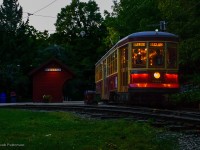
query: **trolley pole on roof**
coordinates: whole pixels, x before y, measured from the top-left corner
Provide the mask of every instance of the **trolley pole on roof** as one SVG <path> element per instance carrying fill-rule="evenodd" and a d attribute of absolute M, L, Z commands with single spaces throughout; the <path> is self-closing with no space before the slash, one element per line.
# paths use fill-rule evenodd
<path fill-rule="evenodd" d="M 159 24 L 151 24 L 146 26 L 152 26 L 157 27 L 155 26 L 160 26 L 160 31 L 166 32 L 164 31 L 166 31 L 166 27 L 167 23 L 166 21 L 160 21 Z"/>
<path fill-rule="evenodd" d="M 162 31 L 166 31 L 166 22 L 164 21 L 160 21 L 160 30 Z"/>

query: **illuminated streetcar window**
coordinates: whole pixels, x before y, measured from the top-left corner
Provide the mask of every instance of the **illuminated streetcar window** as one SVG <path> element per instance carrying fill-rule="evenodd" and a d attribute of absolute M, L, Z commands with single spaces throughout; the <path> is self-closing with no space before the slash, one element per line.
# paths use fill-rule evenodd
<path fill-rule="evenodd" d="M 122 86 L 127 86 L 128 84 L 128 47 L 127 45 L 124 47 L 120 48 L 120 71 L 121 81 L 120 79 L 121 91 L 125 90 L 123 89 L 124 87 Z"/>
<path fill-rule="evenodd" d="M 159 43 L 153 42 L 151 43 L 150 41 L 149 46 L 149 66 L 150 68 L 155 67 L 164 67 L 165 63 L 165 58 L 164 47 L 164 43 Z"/>
<path fill-rule="evenodd" d="M 143 67 L 146 67 L 146 61 L 147 59 L 146 54 L 147 50 L 145 49 L 140 48 L 138 49 L 132 49 L 132 67 L 141 67 L 139 68 Z"/>
<path fill-rule="evenodd" d="M 141 68 L 146 67 L 147 58 L 146 56 L 147 52 L 146 43 L 142 42 L 133 42 L 132 57 L 132 68 Z"/>
<path fill-rule="evenodd" d="M 100 65 L 96 66 L 95 70 L 96 74 L 95 72 L 96 78 L 95 76 L 96 80 L 97 81 L 98 81 L 102 79 L 102 64 L 98 64 Z"/>
<path fill-rule="evenodd" d="M 116 72 L 117 72 L 117 51 L 114 52 L 110 55 L 109 55 L 107 59 L 108 71 L 108 75 L 110 75 Z"/>

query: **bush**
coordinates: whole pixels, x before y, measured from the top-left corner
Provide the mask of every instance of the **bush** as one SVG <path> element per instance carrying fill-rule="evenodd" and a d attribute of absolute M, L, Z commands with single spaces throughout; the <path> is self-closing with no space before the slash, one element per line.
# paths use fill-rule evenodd
<path fill-rule="evenodd" d="M 52 98 L 52 96 L 50 95 L 43 95 L 43 102 L 47 103 L 51 102 Z"/>
<path fill-rule="evenodd" d="M 191 90 L 179 93 L 172 95 L 171 95 L 170 99 L 172 103 L 172 104 L 176 105 L 180 106 L 178 105 L 186 106 L 191 107 L 189 106 L 198 107 L 198 105 L 200 102 L 200 89 L 194 89 L 196 90 Z"/>

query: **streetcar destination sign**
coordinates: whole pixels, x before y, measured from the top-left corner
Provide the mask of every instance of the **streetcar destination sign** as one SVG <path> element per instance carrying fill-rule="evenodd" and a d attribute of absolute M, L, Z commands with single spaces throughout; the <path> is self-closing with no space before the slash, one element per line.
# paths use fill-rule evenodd
<path fill-rule="evenodd" d="M 151 45 L 149 46 L 157 47 L 161 47 L 165 44 L 161 43 L 154 42 L 149 44 Z"/>
<path fill-rule="evenodd" d="M 133 46 L 137 46 L 135 47 L 140 46 L 145 46 L 145 43 L 143 42 L 136 42 L 138 43 L 133 43 Z"/>

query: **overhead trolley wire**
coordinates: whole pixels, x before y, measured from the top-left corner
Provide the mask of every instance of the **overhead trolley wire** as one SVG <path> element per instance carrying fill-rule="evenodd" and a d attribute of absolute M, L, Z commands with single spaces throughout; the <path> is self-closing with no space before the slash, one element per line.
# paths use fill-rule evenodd
<path fill-rule="evenodd" d="M 38 15 L 27 12 L 22 12 L 28 14 L 28 16 L 33 16 L 31 15 L 41 17 L 53 18 L 57 18 L 55 16 L 51 16 L 41 15 L 38 14 Z"/>
<path fill-rule="evenodd" d="M 37 13 L 47 8 L 51 5 L 57 1 L 58 0 L 55 0 L 53 1 L 47 5 L 39 9 L 33 13 L 28 13 L 27 11 L 28 16 L 23 18 L 23 19 L 27 18 L 32 15 L 44 17 L 49 17 L 53 18 L 55 17 L 49 16 L 35 15 Z"/>
<path fill-rule="evenodd" d="M 47 8 L 51 5 L 57 1 L 58 0 L 55 0 L 53 1 L 47 5 L 37 10 L 33 13 L 25 12 L 23 13 L 27 13 L 27 16 L 22 19 L 28 18 L 29 20 L 29 16 L 33 16 L 31 15 L 42 17 L 57 18 L 52 16 L 36 15 L 36 13 L 37 13 Z M 54 30 L 47 30 L 50 31 L 56 31 Z"/>
<path fill-rule="evenodd" d="M 37 13 L 48 7 L 57 1 L 58 0 L 54 0 L 54 1 L 50 3 L 42 8 L 34 12 L 33 14 Z"/>

